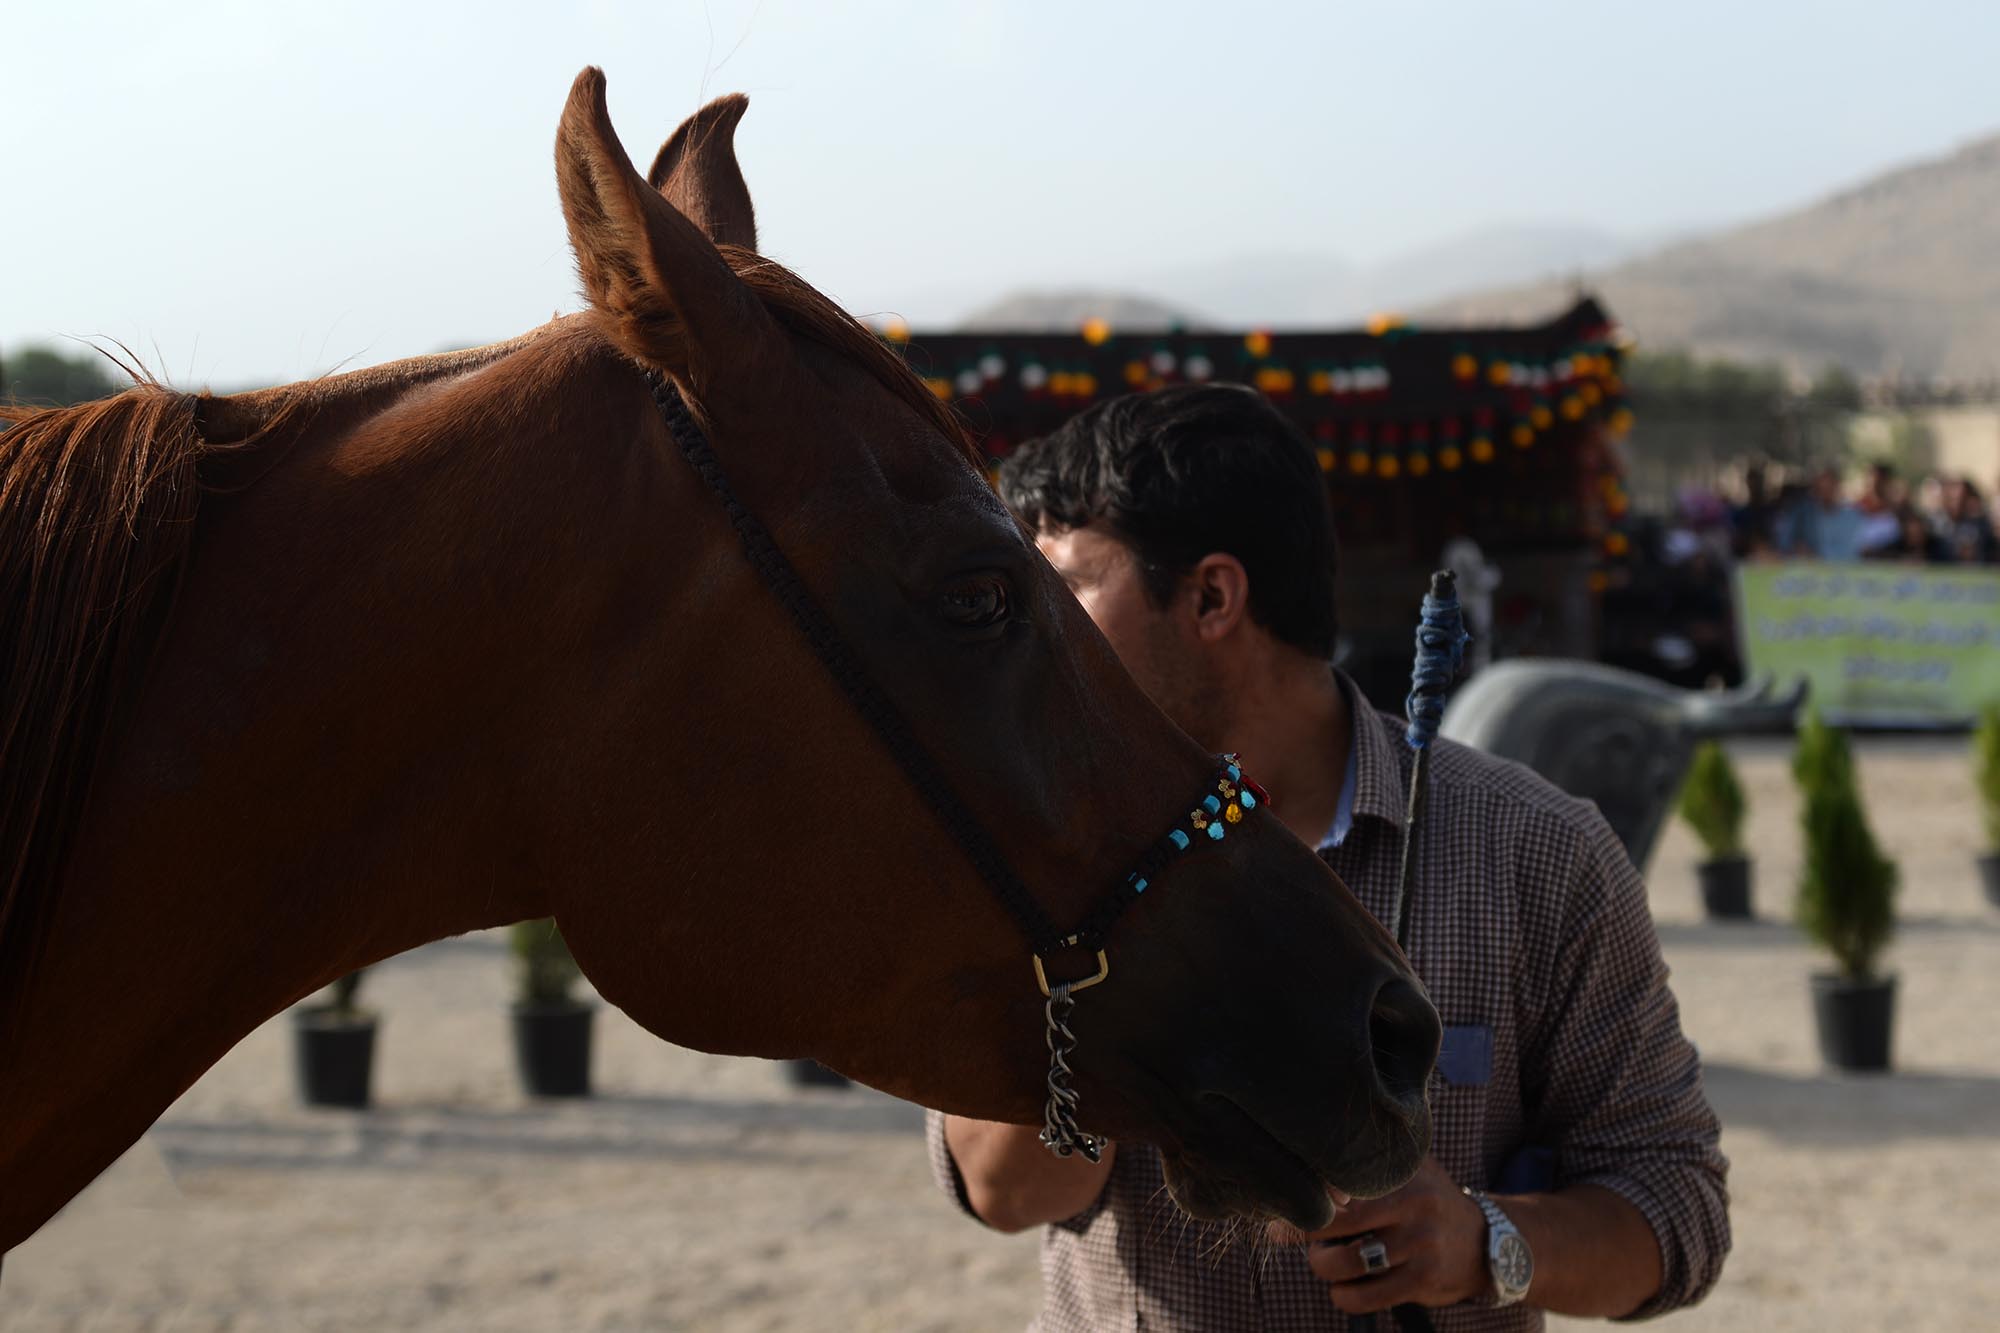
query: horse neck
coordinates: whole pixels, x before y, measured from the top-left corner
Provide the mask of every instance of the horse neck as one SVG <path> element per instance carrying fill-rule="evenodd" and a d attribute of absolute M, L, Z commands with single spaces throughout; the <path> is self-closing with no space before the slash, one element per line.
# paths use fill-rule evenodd
<path fill-rule="evenodd" d="M 131 725 L 98 772 L 32 979 L 0 1046 L 0 1252 L 26 1235 L 134 1140 L 177 1095 L 255 1025 L 346 972 L 436 938 L 543 914 L 532 857 L 509 835 L 526 821 L 510 760 L 509 699 L 539 689 L 536 645 L 563 641 L 595 590 L 567 563 L 568 586 L 554 588 L 548 553 L 609 522 L 622 505 L 617 471 L 515 427 L 505 406 L 463 377 L 461 364 L 386 394 L 381 383 L 317 404 L 296 439 L 266 442 L 274 461 L 252 489 L 206 502 L 175 617 Z M 608 403 L 641 395 L 633 373 L 553 350 L 554 371 L 596 378 L 581 401 Z M 613 424 L 582 434 L 617 447 Z M 507 377 L 505 360 L 475 374 Z"/>

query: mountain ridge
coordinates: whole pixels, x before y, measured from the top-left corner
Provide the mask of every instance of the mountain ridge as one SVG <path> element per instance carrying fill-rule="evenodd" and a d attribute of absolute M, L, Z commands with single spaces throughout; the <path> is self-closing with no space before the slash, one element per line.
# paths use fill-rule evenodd
<path fill-rule="evenodd" d="M 1586 281 L 1643 346 L 1682 348 L 1701 354 L 1778 362 L 1805 373 L 1833 363 L 1860 374 L 1975 379 L 2000 374 L 2000 132 L 1969 139 L 1948 153 L 1895 167 L 1778 214 L 1692 237 L 1586 275 Z M 1546 282 L 1503 285 L 1424 305 L 1418 316 L 1438 322 L 1495 322 L 1531 318 L 1561 303 L 1563 294 Z"/>
<path fill-rule="evenodd" d="M 1356 325 L 1377 311 L 1397 311 L 1419 323 L 1498 324 L 1538 322 L 1568 306 L 1580 289 L 1593 292 L 1645 348 L 1779 363 L 1805 375 L 1835 364 L 1860 375 L 1973 380 L 2000 376 L 2000 131 L 1972 137 L 1941 154 L 1898 165 L 1826 192 L 1797 207 L 1665 241 L 1558 223 L 1516 223 L 1481 228 L 1366 266 L 1329 254 L 1243 254 L 1059 292 L 1015 293 L 968 315 L 967 328 L 1068 329 L 1094 315 L 1118 327 L 1323 327 Z"/>

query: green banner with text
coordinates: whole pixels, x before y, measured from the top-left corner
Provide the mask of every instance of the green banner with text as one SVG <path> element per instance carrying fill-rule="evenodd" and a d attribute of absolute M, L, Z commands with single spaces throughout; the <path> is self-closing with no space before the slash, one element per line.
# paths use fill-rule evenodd
<path fill-rule="evenodd" d="M 1802 675 L 1810 681 L 1811 699 L 1830 720 L 1846 724 L 1902 726 L 1953 726 L 1967 724 L 1983 704 L 2000 699 L 2000 569 L 1802 562 L 1740 565 L 1736 589 L 1745 663 L 1752 676 L 1774 675 L 1781 686 Z"/>

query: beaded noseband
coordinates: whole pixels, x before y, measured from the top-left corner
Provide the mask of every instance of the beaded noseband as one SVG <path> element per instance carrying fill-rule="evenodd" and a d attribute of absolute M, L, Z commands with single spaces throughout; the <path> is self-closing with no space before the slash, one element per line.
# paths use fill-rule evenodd
<path fill-rule="evenodd" d="M 1142 894 L 1172 858 L 1206 841 L 1222 842 L 1229 828 L 1270 800 L 1262 788 L 1243 774 L 1235 754 L 1224 754 L 1212 790 L 1204 792 L 1188 816 L 1153 845 L 1138 867 L 1093 915 L 1090 925 L 1058 942 L 1058 948 L 1081 947 L 1087 940 L 1095 943 L 1097 972 L 1080 980 L 1050 985 L 1040 950 L 1033 955 L 1035 976 L 1045 998 L 1046 1039 L 1050 1055 L 1044 1128 L 1038 1138 L 1058 1158 L 1078 1153 L 1093 1163 L 1100 1160 L 1106 1139 L 1081 1131 L 1074 1117 L 1078 1096 L 1071 1084 L 1068 1056 L 1077 1043 L 1068 1021 L 1076 992 L 1098 984 L 1109 976 L 1108 956 L 1102 946 L 1102 935 L 1119 913 Z"/>
<path fill-rule="evenodd" d="M 788 613 L 827 672 L 894 757 L 910 783 L 1016 921 L 1029 941 L 1035 978 L 1044 996 L 1050 1064 L 1042 1143 L 1060 1158 L 1076 1153 L 1097 1162 L 1105 1141 L 1078 1128 L 1069 1057 L 1077 1042 L 1068 1022 L 1077 992 L 1102 983 L 1110 973 L 1103 937 L 1116 919 L 1165 870 L 1171 860 L 1205 842 L 1223 841 L 1229 828 L 1269 801 L 1267 793 L 1246 778 L 1233 755 L 1222 756 L 1212 785 L 1198 796 L 1194 808 L 1159 840 L 1075 931 L 1060 932 L 1032 897 L 970 808 L 962 801 L 893 702 L 877 685 L 855 652 L 821 608 L 762 522 L 737 499 L 722 466 L 677 389 L 662 376 L 650 375 L 652 397 L 684 458 L 721 504 L 753 569 Z M 1077 980 L 1050 982 L 1045 960 L 1070 948 L 1095 952 L 1096 973 Z"/>

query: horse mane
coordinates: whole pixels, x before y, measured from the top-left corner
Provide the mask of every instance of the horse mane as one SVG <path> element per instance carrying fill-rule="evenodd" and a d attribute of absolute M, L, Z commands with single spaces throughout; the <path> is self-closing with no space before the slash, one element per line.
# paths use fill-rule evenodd
<path fill-rule="evenodd" d="M 145 379 L 114 397 L 66 408 L 0 407 L 0 970 L 8 990 L 24 983 L 31 959 L 22 953 L 41 933 L 49 892 L 77 822 L 97 759 L 169 610 L 191 539 L 198 496 L 197 466 L 207 449 L 197 427 L 197 399 Z"/>

